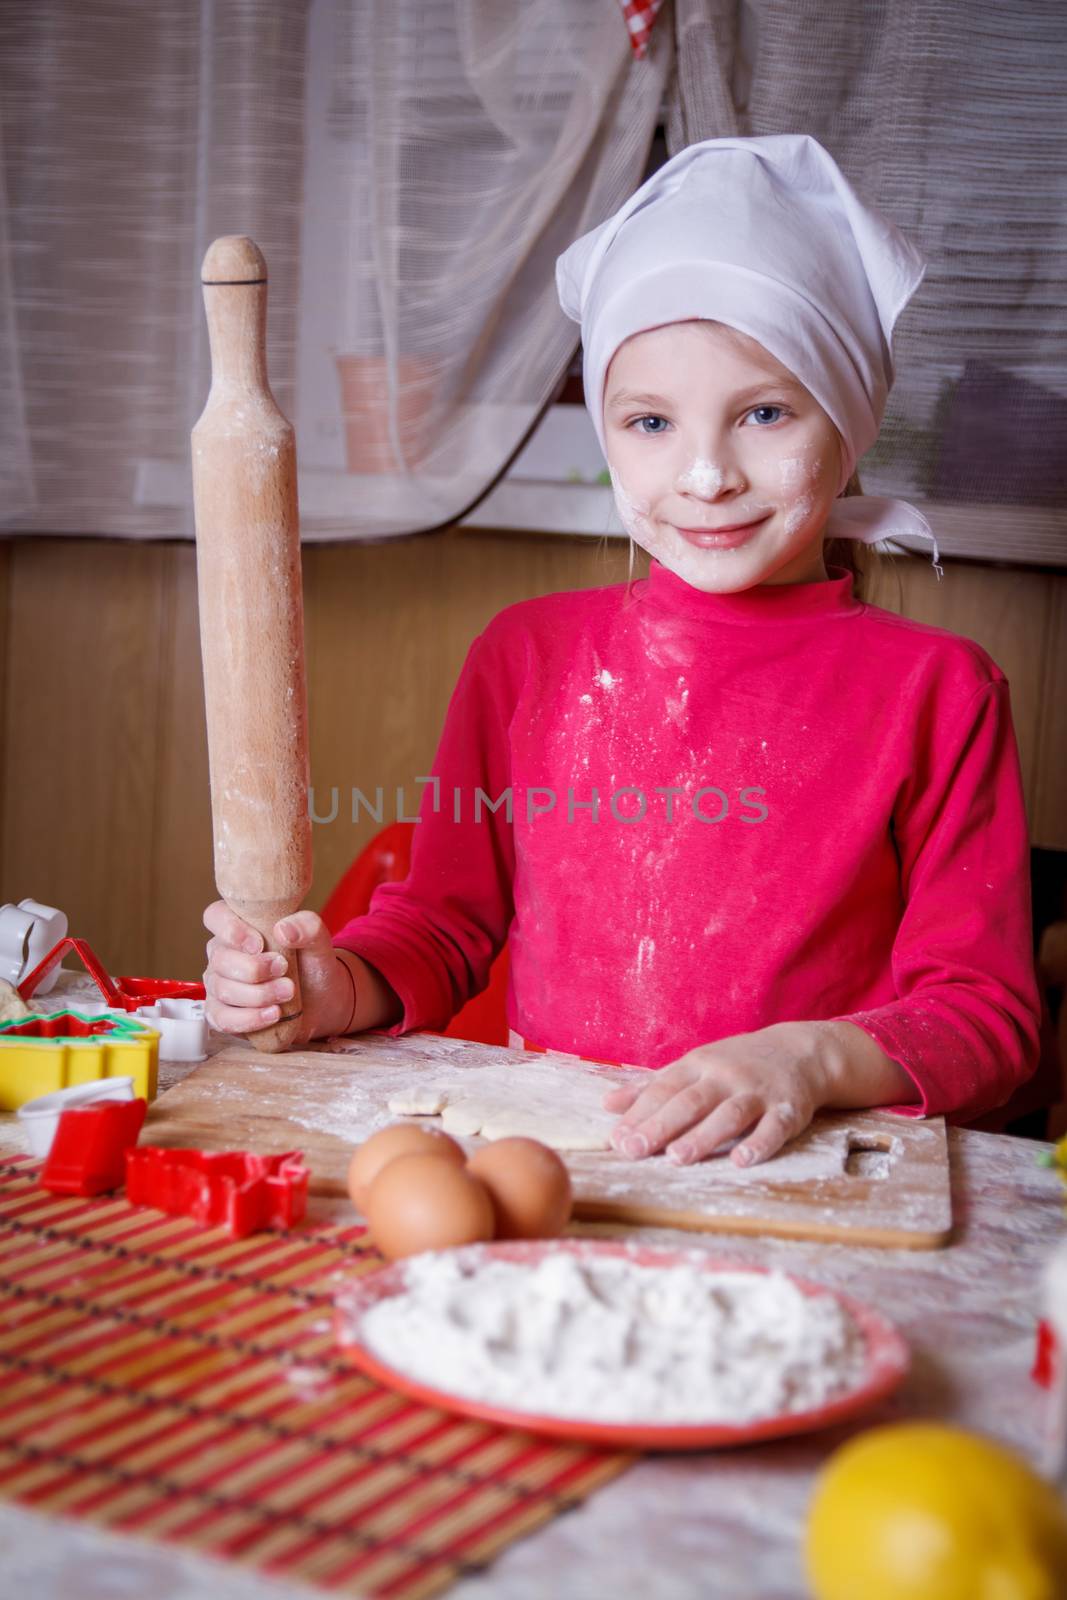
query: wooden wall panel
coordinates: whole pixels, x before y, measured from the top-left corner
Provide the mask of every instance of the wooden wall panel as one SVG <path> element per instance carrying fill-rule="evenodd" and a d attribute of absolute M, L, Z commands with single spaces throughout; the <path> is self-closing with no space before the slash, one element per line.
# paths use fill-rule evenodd
<path fill-rule="evenodd" d="M 61 905 L 115 971 L 198 978 L 204 966 L 203 908 L 214 895 L 193 546 L 31 538 L 0 543 L 0 655 L 3 773 L 0 789 L 0 892 L 8 901 L 28 894 Z M 331 787 L 339 789 L 338 817 L 314 826 L 315 876 L 310 903 L 317 907 L 378 826 L 366 815 L 351 823 L 350 790 L 385 788 L 383 822 L 396 818 L 396 785 L 405 785 L 408 815 L 418 807 L 416 776 L 428 773 L 448 701 L 471 640 L 501 607 L 530 595 L 623 581 L 629 568 L 626 542 L 455 529 L 381 544 L 310 546 L 304 557 L 312 777 L 319 814 L 329 814 Z M 1067 850 L 1067 719 L 1063 715 L 1064 670 L 1067 665 L 1067 575 L 947 562 L 939 585 L 926 557 L 880 563 L 870 597 L 873 602 L 978 639 L 1009 676 L 1035 845 Z M 638 551 L 635 574 L 645 572 L 648 560 Z"/>
<path fill-rule="evenodd" d="M 159 648 L 165 609 L 165 549 L 144 544 L 26 539 L 12 546 L 6 667 L 7 692 L 4 753 L 3 896 L 10 901 L 28 895 L 66 910 L 73 933 L 86 938 L 113 969 L 135 973 L 150 951 L 154 915 L 150 887 L 159 838 L 155 826 L 154 797 L 159 758 L 162 669 Z"/>
<path fill-rule="evenodd" d="M 206 728 L 199 640 L 195 548 L 189 544 L 173 544 L 166 549 L 169 607 L 168 624 L 160 643 L 163 662 L 163 700 L 155 806 L 157 822 L 156 847 L 152 888 L 154 909 L 150 945 L 142 960 L 143 971 L 152 975 L 199 979 L 205 964 L 204 946 L 208 935 L 202 924 L 203 909 L 216 897 L 213 874 L 212 843 Z"/>

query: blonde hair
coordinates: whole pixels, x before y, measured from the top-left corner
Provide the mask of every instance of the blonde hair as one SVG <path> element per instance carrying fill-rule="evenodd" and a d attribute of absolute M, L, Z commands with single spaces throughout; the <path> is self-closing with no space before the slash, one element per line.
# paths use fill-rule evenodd
<path fill-rule="evenodd" d="M 844 568 L 851 573 L 853 581 L 853 592 L 858 599 L 866 599 L 866 590 L 872 578 L 872 562 L 869 548 L 859 540 L 831 536 L 823 542 L 823 558 L 825 566 L 831 564 Z M 841 498 L 863 494 L 858 471 L 854 470 L 841 493 Z"/>

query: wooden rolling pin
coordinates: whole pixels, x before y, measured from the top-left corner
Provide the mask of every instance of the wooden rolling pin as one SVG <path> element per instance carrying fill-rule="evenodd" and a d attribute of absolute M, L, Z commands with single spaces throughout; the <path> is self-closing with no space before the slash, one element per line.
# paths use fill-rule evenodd
<path fill-rule="evenodd" d="M 216 882 L 220 896 L 277 951 L 271 932 L 278 919 L 300 908 L 311 884 L 312 860 L 308 792 L 309 773 L 295 431 L 278 408 L 268 385 L 265 344 L 267 269 L 263 255 L 250 237 L 222 236 L 209 247 L 202 266 L 202 284 L 210 338 L 213 381 L 205 408 L 191 435 L 201 641 L 208 736 Z M 300 1029 L 301 994 L 295 953 L 286 951 L 295 991 L 275 1024 L 248 1036 L 257 1049 L 273 1052 L 289 1048 Z"/>

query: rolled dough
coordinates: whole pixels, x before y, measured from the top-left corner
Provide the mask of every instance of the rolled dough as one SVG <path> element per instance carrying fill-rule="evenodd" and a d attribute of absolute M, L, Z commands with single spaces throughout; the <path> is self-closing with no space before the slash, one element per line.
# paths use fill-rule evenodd
<path fill-rule="evenodd" d="M 412 1087 L 390 1097 L 387 1103 L 389 1111 L 397 1115 L 420 1116 L 440 1115 L 443 1129 L 453 1136 L 480 1136 L 490 1141 L 508 1137 L 530 1137 L 559 1151 L 593 1151 L 610 1149 L 608 1134 L 617 1119 L 596 1105 L 580 1112 L 555 1109 L 544 1105 L 527 1106 L 508 1104 L 500 1097 L 431 1085 Z"/>
<path fill-rule="evenodd" d="M 415 1086 L 389 1098 L 387 1105 L 390 1112 L 398 1115 L 415 1116 L 433 1116 L 439 1114 L 447 1104 L 447 1092 L 442 1086 L 429 1085 L 425 1086 Z"/>
<path fill-rule="evenodd" d="M 597 1151 L 610 1149 L 608 1131 L 618 1118 L 611 1117 L 606 1128 L 594 1126 L 585 1120 L 541 1111 L 526 1111 L 517 1107 L 493 1107 L 484 1115 L 480 1129 L 481 1136 L 489 1140 L 518 1136 L 533 1138 L 558 1151 Z"/>

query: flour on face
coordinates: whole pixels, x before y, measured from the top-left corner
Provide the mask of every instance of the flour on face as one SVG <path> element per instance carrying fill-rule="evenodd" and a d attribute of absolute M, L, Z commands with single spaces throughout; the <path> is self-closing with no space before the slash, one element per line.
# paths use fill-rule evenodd
<path fill-rule="evenodd" d="M 608 466 L 617 510 L 624 529 L 632 538 L 644 548 L 649 549 L 648 541 L 652 535 L 652 528 L 648 518 L 649 506 L 631 495 L 613 468 Z"/>
<path fill-rule="evenodd" d="M 630 538 L 692 587 L 711 593 L 738 592 L 763 582 L 804 582 L 823 577 L 821 554 L 828 513 L 841 486 L 840 440 L 831 418 L 780 362 L 750 337 L 716 323 L 693 319 L 647 329 L 623 342 L 610 361 L 605 393 L 621 383 L 661 397 L 650 411 L 631 416 L 638 406 L 609 402 L 605 414 L 605 446 L 618 513 Z M 699 534 L 748 526 L 750 535 L 733 545 L 699 543 Z"/>
<path fill-rule="evenodd" d="M 698 458 L 691 465 L 677 480 L 677 488 L 704 496 L 717 495 L 724 485 L 724 474 L 721 468 L 710 461 Z"/>

